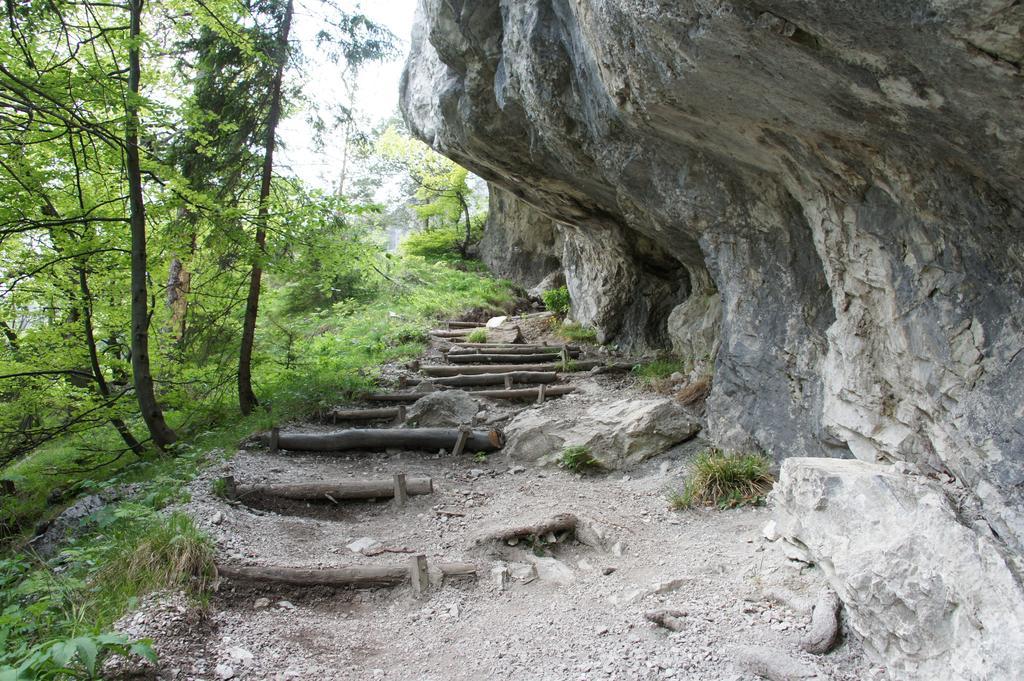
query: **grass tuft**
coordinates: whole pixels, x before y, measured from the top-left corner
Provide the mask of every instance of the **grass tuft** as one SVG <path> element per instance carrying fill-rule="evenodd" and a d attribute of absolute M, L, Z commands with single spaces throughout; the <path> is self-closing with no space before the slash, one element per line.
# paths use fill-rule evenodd
<path fill-rule="evenodd" d="M 589 448 L 579 445 L 565 447 L 561 453 L 558 461 L 560 466 L 573 473 L 584 473 L 597 471 L 602 468 L 601 464 L 591 454 Z"/>
<path fill-rule="evenodd" d="M 685 482 L 682 490 L 672 493 L 669 499 L 672 508 L 678 510 L 702 506 L 716 506 L 723 509 L 736 507 L 749 504 L 754 505 L 761 504 L 775 481 L 770 471 L 771 461 L 760 453 L 727 453 L 717 449 L 709 449 L 699 454 L 694 460 L 692 473 Z"/>
<path fill-rule="evenodd" d="M 468 334 L 467 338 L 468 342 L 475 343 L 487 343 L 488 335 L 486 329 L 475 329 Z"/>
<path fill-rule="evenodd" d="M 575 322 L 565 322 L 559 327 L 557 333 L 562 337 L 568 340 L 579 342 L 597 343 L 597 335 L 595 330 Z"/>

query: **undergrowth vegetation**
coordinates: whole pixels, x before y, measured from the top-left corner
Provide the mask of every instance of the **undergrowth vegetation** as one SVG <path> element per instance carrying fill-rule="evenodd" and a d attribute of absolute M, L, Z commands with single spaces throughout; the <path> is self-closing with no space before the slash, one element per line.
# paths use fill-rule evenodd
<path fill-rule="evenodd" d="M 715 505 L 722 509 L 761 504 L 775 482 L 771 472 L 771 461 L 760 453 L 731 453 L 716 449 L 709 449 L 697 455 L 693 463 L 692 470 L 681 490 L 671 493 L 669 499 L 671 507 L 678 510 Z"/>
<path fill-rule="evenodd" d="M 569 312 L 571 305 L 570 295 L 566 286 L 561 287 L 543 292 L 541 296 L 546 309 L 554 313 L 560 317 L 564 317 Z"/>
<path fill-rule="evenodd" d="M 578 342 L 597 343 L 597 335 L 595 330 L 575 322 L 562 322 L 557 330 L 558 335 L 568 340 Z"/>
<path fill-rule="evenodd" d="M 671 376 L 676 372 L 686 375 L 690 370 L 690 365 L 682 359 L 666 357 L 636 365 L 632 370 L 637 379 L 648 388 L 661 392 L 665 391 L 669 386 Z"/>
<path fill-rule="evenodd" d="M 468 342 L 475 343 L 486 343 L 488 337 L 486 329 L 475 329 L 468 334 L 467 338 Z"/>
<path fill-rule="evenodd" d="M 587 446 L 575 445 L 564 448 L 561 453 L 558 460 L 558 465 L 571 472 L 578 473 L 585 473 L 596 472 L 602 468 L 600 462 L 592 456 L 590 449 Z"/>
<path fill-rule="evenodd" d="M 186 500 L 185 486 L 203 466 L 220 459 L 244 437 L 284 420 L 309 416 L 375 388 L 381 364 L 414 358 L 422 352 L 431 320 L 477 307 L 501 313 L 510 307 L 513 291 L 507 284 L 439 262 L 412 256 L 380 259 L 379 276 L 366 277 L 360 289 L 374 292 L 312 308 L 297 306 L 289 288 L 270 290 L 254 376 L 265 407 L 239 419 L 230 381 L 222 391 L 208 388 L 186 408 L 167 409 L 168 418 L 184 436 L 167 457 L 120 452 L 115 433 L 99 429 L 43 447 L 0 470 L 0 477 L 13 482 L 15 493 L 0 495 L 0 535 L 8 554 L 0 563 L 0 678 L 88 678 L 104 655 L 148 655 L 145 643 L 137 645 L 108 632 L 111 625 L 145 594 L 156 589 L 182 589 L 201 600 L 212 576 L 212 545 L 183 513 L 172 512 L 173 504 Z M 14 551 L 31 528 L 82 494 L 130 488 L 125 501 L 107 506 L 87 519 L 87 530 L 47 561 Z M 213 380 L 196 373 L 196 381 Z M 200 390 L 195 384 L 179 390 Z"/>

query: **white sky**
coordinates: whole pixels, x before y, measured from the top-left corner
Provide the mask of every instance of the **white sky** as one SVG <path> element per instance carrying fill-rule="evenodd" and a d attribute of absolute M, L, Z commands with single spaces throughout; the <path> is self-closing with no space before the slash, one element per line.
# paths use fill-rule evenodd
<path fill-rule="evenodd" d="M 387 27 L 395 34 L 400 55 L 389 63 L 364 65 L 356 80 L 355 107 L 359 120 L 373 125 L 397 111 L 399 82 L 411 36 L 416 0 L 380 0 L 374 1 L 340 0 L 339 4 L 346 10 L 362 12 L 372 20 Z M 323 152 L 317 151 L 312 142 L 312 134 L 304 112 L 285 120 L 280 127 L 280 136 L 284 146 L 279 155 L 281 164 L 290 167 L 293 173 L 310 184 L 326 189 L 336 185 L 342 162 L 342 144 L 332 144 L 331 136 L 327 133 Z M 324 59 L 317 59 L 313 39 L 320 26 L 316 15 L 318 3 L 297 0 L 293 28 L 293 37 L 302 43 L 308 58 L 307 78 L 302 87 L 307 98 L 318 102 L 321 106 L 334 102 L 346 103 L 348 98 L 340 78 L 339 67 Z"/>

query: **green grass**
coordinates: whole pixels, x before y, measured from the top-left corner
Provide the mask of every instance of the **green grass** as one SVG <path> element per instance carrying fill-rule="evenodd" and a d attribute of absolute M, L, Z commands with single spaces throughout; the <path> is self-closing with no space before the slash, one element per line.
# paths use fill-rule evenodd
<path fill-rule="evenodd" d="M 595 330 L 575 322 L 565 322 L 560 325 L 557 331 L 558 335 L 566 339 L 571 341 L 593 343 L 597 343 L 597 335 Z"/>
<path fill-rule="evenodd" d="M 594 472 L 602 468 L 600 462 L 593 458 L 590 449 L 584 446 L 576 445 L 564 448 L 559 457 L 558 462 L 560 466 L 571 472 L 578 473 Z"/>
<path fill-rule="evenodd" d="M 750 453 L 727 453 L 717 449 L 710 449 L 698 454 L 693 463 L 693 469 L 681 490 L 671 493 L 669 499 L 671 507 L 677 510 L 706 506 L 716 506 L 723 509 L 750 504 L 761 504 L 775 481 L 770 471 L 772 462 L 762 454 Z"/>
<path fill-rule="evenodd" d="M 169 455 L 116 455 L 123 446 L 111 429 L 96 429 L 76 439 L 53 443 L 0 470 L 0 477 L 15 481 L 17 493 L 0 497 L 0 538 L 11 557 L 0 559 L 0 667 L 21 660 L 51 664 L 43 659 L 57 644 L 85 636 L 108 652 L 128 651 L 111 638 L 95 639 L 149 590 L 183 588 L 201 598 L 210 576 L 211 546 L 186 516 L 160 510 L 185 498 L 184 487 L 203 468 L 228 456 L 243 438 L 280 422 L 307 417 L 375 388 L 382 363 L 413 359 L 423 351 L 430 320 L 476 308 L 502 313 L 511 308 L 513 287 L 503 282 L 423 258 L 409 257 L 390 261 L 373 300 L 345 301 L 289 319 L 289 330 L 297 333 L 296 361 L 286 368 L 275 361 L 272 324 L 260 321 L 253 379 L 263 407 L 246 418 L 238 415 L 233 381 L 212 394 L 207 388 L 210 378 L 200 375 L 184 388 L 170 387 L 176 404 L 190 404 L 190 411 L 168 409 L 166 416 L 182 438 Z M 130 500 L 105 508 L 95 515 L 93 529 L 46 563 L 12 553 L 38 521 L 54 516 L 81 494 L 112 488 L 127 483 L 140 483 L 141 491 Z M 276 291 L 267 291 L 267 313 L 274 310 Z M 60 502 L 47 502 L 54 489 L 64 490 Z M 187 393 L 193 383 L 205 392 Z"/>
<path fill-rule="evenodd" d="M 468 342 L 475 343 L 486 343 L 488 336 L 486 329 L 474 329 L 467 337 Z"/>
<path fill-rule="evenodd" d="M 563 318 L 569 312 L 571 305 L 571 299 L 567 287 L 564 286 L 543 292 L 541 296 L 546 309 Z"/>
<path fill-rule="evenodd" d="M 689 371 L 687 363 L 681 360 L 672 358 L 663 358 L 637 365 L 633 368 L 633 372 L 641 381 L 649 384 L 669 378 L 672 374 L 677 372 L 685 374 Z"/>

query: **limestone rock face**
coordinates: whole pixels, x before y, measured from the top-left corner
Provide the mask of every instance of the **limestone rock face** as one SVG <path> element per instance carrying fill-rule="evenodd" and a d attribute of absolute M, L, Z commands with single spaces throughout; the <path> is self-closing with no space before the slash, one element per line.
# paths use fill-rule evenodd
<path fill-rule="evenodd" d="M 993 538 L 1024 575 L 1024 190 L 1024 6 L 1012 0 L 869 2 L 836 1 L 756 3 L 745 0 L 502 0 L 498 2 L 423 0 L 402 87 L 402 109 L 414 133 L 497 186 L 507 187 L 564 227 L 562 261 L 579 320 L 596 325 L 602 337 L 631 347 L 662 346 L 715 353 L 714 388 L 706 403 L 708 437 L 722 447 L 760 449 L 780 460 L 796 455 L 910 463 L 929 475 L 958 480 L 973 515 L 963 531 Z M 895 614 L 886 626 L 902 632 L 905 625 Z"/>
<path fill-rule="evenodd" d="M 783 462 L 780 478 L 771 496 L 775 518 L 775 533 L 803 558 L 818 565 L 847 606 L 848 624 L 876 656 L 885 661 L 892 677 L 902 679 L 1024 679 L 1024 628 L 1024 593 L 997 541 L 989 533 L 977 533 L 962 524 L 943 487 L 927 478 L 896 473 L 891 466 L 852 460 L 793 458 Z"/>
<path fill-rule="evenodd" d="M 490 186 L 488 220 L 479 246 L 481 258 L 491 271 L 498 276 L 513 281 L 527 289 L 537 286 L 551 271 L 560 270 L 561 243 L 555 221 L 498 186 Z"/>
<path fill-rule="evenodd" d="M 505 429 L 506 442 L 503 452 L 515 459 L 550 463 L 557 459 L 566 446 L 583 446 L 588 448 L 591 456 L 607 469 L 615 469 L 650 458 L 695 435 L 701 426 L 672 398 L 618 400 L 594 404 L 580 410 L 569 400 L 557 400 L 519 414 Z"/>

